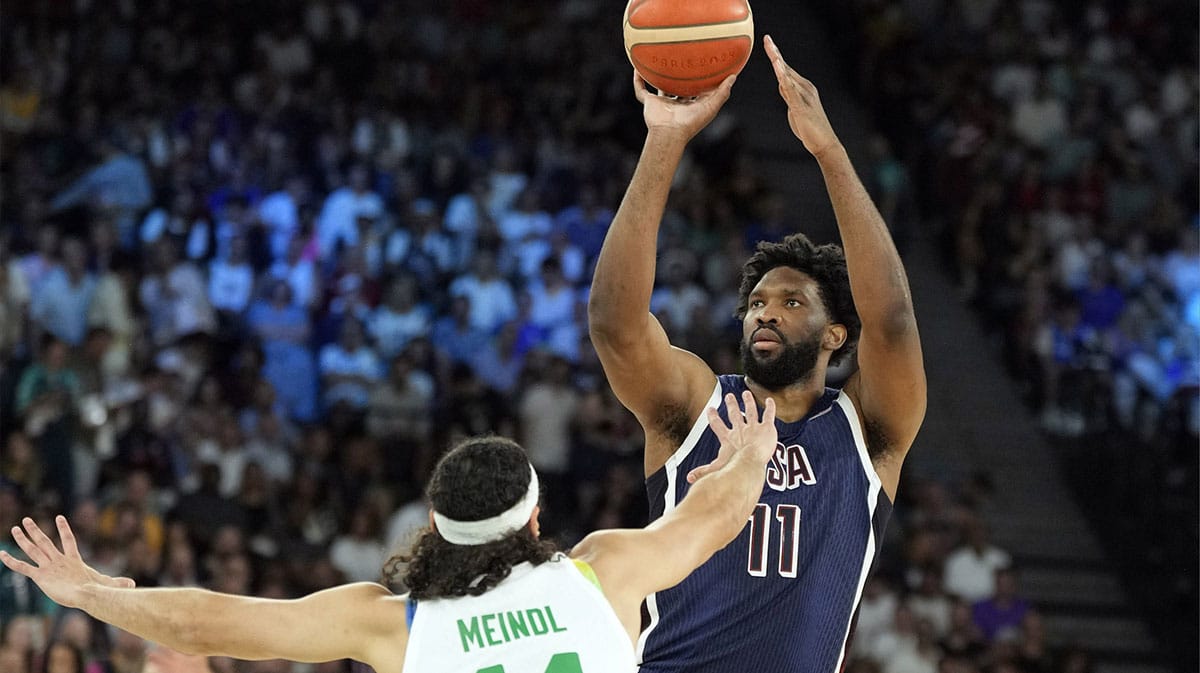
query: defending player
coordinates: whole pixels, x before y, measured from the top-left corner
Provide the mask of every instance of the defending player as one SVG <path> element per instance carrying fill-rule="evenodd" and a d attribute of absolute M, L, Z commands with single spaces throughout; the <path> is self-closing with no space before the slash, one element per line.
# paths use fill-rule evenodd
<path fill-rule="evenodd" d="M 510 440 L 490 436 L 466 441 L 439 461 L 427 491 L 433 507 L 431 526 L 418 541 L 404 578 L 412 594 L 398 597 L 378 583 L 356 583 L 324 590 L 296 600 L 272 600 L 223 594 L 193 588 L 134 589 L 130 580 L 103 576 L 83 562 L 65 517 L 56 518 L 62 551 L 28 518 L 11 532 L 31 563 L 0 551 L 0 559 L 8 568 L 32 578 L 50 598 L 152 641 L 185 652 L 255 660 L 276 658 L 312 662 L 350 658 L 370 665 L 378 673 L 453 671 L 471 673 L 603 673 L 634 670 L 640 605 L 647 594 L 673 585 L 738 534 L 762 487 L 764 466 L 776 444 L 773 401 L 768 400 L 762 415 L 743 419 L 733 395 L 728 395 L 725 412 L 707 411 L 711 428 L 731 457 L 727 464 L 697 483 L 688 502 L 644 529 L 600 531 L 587 536 L 572 552 L 573 561 L 538 539 L 538 481 L 524 451 Z"/>
<path fill-rule="evenodd" d="M 717 375 L 697 356 L 672 346 L 649 306 L 655 271 L 656 240 L 671 182 L 687 142 L 713 119 L 730 94 L 732 77 L 713 93 L 685 103 L 650 94 L 635 72 L 634 86 L 648 129 L 643 152 L 596 265 L 589 306 L 591 336 L 614 392 L 639 419 L 646 433 L 645 469 L 652 517 L 665 516 L 689 501 L 694 478 L 724 461 L 716 438 L 705 429 L 702 411 L 723 395 L 749 390 L 760 405 L 770 395 L 778 405 L 779 442 L 760 499 L 741 535 L 680 584 L 647 598 L 648 623 L 637 646 L 642 672 L 730 673 L 735 671 L 833 673 L 840 669 L 853 616 L 894 497 L 903 460 L 925 415 L 926 386 L 921 349 L 906 277 L 892 240 L 824 112 L 814 86 L 787 66 L 770 37 L 763 40 L 787 106 L 789 126 L 820 165 L 844 246 L 816 246 L 799 233 L 781 243 L 761 244 L 743 269 L 738 314 L 743 324 L 742 361 L 746 376 Z M 825 388 L 826 370 L 857 347 L 858 366 L 841 391 Z"/>

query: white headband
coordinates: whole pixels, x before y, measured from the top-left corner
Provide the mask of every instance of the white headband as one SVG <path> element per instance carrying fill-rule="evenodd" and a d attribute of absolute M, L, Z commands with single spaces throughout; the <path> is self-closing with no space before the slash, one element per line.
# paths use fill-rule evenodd
<path fill-rule="evenodd" d="M 433 515 L 437 531 L 445 540 L 454 544 L 471 546 L 484 544 L 504 538 L 523 527 L 529 520 L 539 500 L 539 484 L 536 472 L 531 465 L 529 487 L 523 498 L 507 510 L 490 518 L 474 521 L 460 521 L 449 518 L 435 511 Z"/>

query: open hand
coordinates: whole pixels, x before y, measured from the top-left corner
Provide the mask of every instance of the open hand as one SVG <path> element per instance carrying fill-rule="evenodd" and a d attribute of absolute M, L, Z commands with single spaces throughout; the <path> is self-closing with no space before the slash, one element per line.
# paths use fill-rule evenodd
<path fill-rule="evenodd" d="M 84 589 L 91 584 L 121 588 L 132 588 L 134 583 L 132 579 L 110 577 L 99 572 L 84 563 L 79 553 L 75 538 L 64 516 L 58 515 L 55 520 L 63 547 L 62 552 L 31 518 L 27 517 L 22 520 L 22 526 L 13 526 L 12 533 L 14 540 L 32 562 L 26 562 L 18 559 L 6 552 L 0 550 L 0 561 L 10 569 L 33 580 L 46 595 L 57 603 L 66 607 L 83 607 Z"/>
<path fill-rule="evenodd" d="M 812 82 L 801 76 L 785 62 L 778 48 L 768 34 L 764 39 L 764 46 L 777 78 L 780 93 L 787 104 L 789 125 L 794 134 L 802 141 L 808 151 L 815 157 L 819 158 L 826 151 L 841 144 L 834 132 L 820 101 L 817 89 Z"/>
<path fill-rule="evenodd" d="M 751 392 L 747 390 L 742 393 L 745 413 L 738 406 L 736 397 L 731 393 L 725 395 L 726 414 L 729 419 L 728 425 L 721 418 L 716 408 L 712 406 L 706 410 L 710 427 L 720 442 L 717 458 L 709 464 L 692 469 L 687 476 L 687 482 L 693 483 L 704 475 L 721 469 L 737 452 L 750 452 L 750 457 L 764 465 L 775 451 L 778 436 L 775 424 L 775 404 L 773 398 L 766 398 L 760 419 L 757 405 Z"/>
<path fill-rule="evenodd" d="M 678 132 L 684 141 L 690 140 L 712 121 L 729 97 L 736 75 L 730 75 L 715 90 L 690 99 L 677 99 L 664 95 L 656 95 L 646 90 L 645 81 L 635 68 L 633 75 L 633 84 L 637 100 L 643 104 L 644 119 L 648 129 L 660 129 Z"/>

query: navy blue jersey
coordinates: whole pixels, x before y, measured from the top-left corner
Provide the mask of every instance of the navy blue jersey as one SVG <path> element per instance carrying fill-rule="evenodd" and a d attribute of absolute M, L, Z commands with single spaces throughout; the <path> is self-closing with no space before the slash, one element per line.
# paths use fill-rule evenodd
<path fill-rule="evenodd" d="M 649 596 L 645 605 L 649 621 L 637 644 L 642 673 L 836 673 L 841 669 L 852 620 L 892 506 L 872 465 L 853 402 L 839 390 L 827 389 L 805 418 L 792 423 L 776 422 L 780 442 L 768 466 L 761 498 L 741 535 L 675 587 Z M 662 468 L 646 479 L 653 520 L 676 506 L 687 495 L 689 470 L 713 461 L 720 445 L 701 413 L 684 442 Z M 745 385 L 743 376 L 722 375 L 707 406 L 717 406 L 724 419 L 723 395 L 734 392 L 740 406 Z"/>

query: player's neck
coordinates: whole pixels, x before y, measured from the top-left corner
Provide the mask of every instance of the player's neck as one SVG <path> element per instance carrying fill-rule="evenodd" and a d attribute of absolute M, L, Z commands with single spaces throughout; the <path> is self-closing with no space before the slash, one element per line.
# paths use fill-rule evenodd
<path fill-rule="evenodd" d="M 768 397 L 775 399 L 778 420 L 788 423 L 797 421 L 805 417 L 816 402 L 825 393 L 824 374 L 820 376 L 813 376 L 777 390 L 768 390 L 748 377 L 745 378 L 746 385 L 753 395 L 760 408 Z"/>

